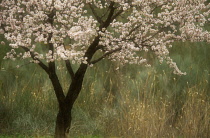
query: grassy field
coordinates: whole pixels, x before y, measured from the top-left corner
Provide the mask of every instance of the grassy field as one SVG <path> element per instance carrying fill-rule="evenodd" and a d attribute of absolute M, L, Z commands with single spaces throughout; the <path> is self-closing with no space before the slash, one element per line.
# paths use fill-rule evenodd
<path fill-rule="evenodd" d="M 147 68 L 139 66 L 129 65 L 117 69 L 118 63 L 112 63 L 108 61 L 104 61 L 89 69 L 86 75 L 82 91 L 73 109 L 73 121 L 71 129 L 71 136 L 82 137 L 143 137 L 174 137 L 205 138 L 210 137 L 210 98 L 210 53 L 210 46 L 204 43 L 189 43 L 176 43 L 171 50 L 171 55 L 182 71 L 187 72 L 187 76 L 178 76 L 173 74 L 171 69 L 164 63 L 160 65 L 155 59 L 150 59 L 153 64 L 151 68 Z M 57 105 L 54 93 L 46 74 L 36 65 L 30 64 L 26 61 L 17 61 L 1 60 L 7 50 L 5 46 L 0 46 L 0 138 L 7 137 L 50 137 L 53 135 L 57 110 Z M 63 69 L 63 64 L 58 64 L 58 72 L 64 88 L 67 89 L 69 83 L 69 79 L 66 75 L 66 70 Z M 23 65 L 18 70 L 15 65 Z"/>

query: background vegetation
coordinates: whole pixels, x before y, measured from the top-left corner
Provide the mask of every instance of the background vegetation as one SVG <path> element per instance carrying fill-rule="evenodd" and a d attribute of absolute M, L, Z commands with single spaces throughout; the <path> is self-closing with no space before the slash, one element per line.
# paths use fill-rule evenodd
<path fill-rule="evenodd" d="M 73 114 L 73 121 L 71 131 L 71 135 L 77 137 L 109 137 L 113 136 L 118 137 L 196 137 L 210 137 L 210 117 L 210 100 L 210 61 L 210 49 L 209 44 L 203 43 L 194 43 L 186 42 L 184 43 L 175 43 L 171 51 L 172 58 L 176 61 L 181 70 L 187 72 L 187 76 L 181 76 L 173 75 L 170 68 L 165 64 L 160 65 L 155 59 L 150 58 L 150 61 L 153 65 L 149 68 L 133 65 L 128 65 L 118 68 L 116 63 L 110 62 L 106 60 L 89 69 L 86 75 L 82 91 L 74 107 Z M 9 49 L 5 46 L 1 44 L 0 49 L 0 137 L 8 136 L 19 137 L 41 137 L 52 136 L 54 131 L 54 124 L 57 111 L 57 102 L 50 82 L 46 74 L 36 65 L 32 64 L 28 64 L 28 61 L 19 61 L 1 60 Z M 58 66 L 58 72 L 63 83 L 63 87 L 67 89 L 69 79 L 66 75 L 66 71 L 61 62 Z M 21 65 L 18 70 L 15 65 Z"/>

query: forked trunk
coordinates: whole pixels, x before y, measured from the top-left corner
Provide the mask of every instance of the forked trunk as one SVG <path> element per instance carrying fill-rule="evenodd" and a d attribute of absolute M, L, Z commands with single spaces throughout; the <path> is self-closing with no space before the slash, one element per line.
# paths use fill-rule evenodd
<path fill-rule="evenodd" d="M 65 108 L 65 111 L 64 109 L 62 110 L 60 109 L 58 114 L 57 115 L 55 130 L 55 138 L 68 138 L 69 136 L 69 132 L 71 124 L 72 117 L 71 116 L 71 109 Z"/>

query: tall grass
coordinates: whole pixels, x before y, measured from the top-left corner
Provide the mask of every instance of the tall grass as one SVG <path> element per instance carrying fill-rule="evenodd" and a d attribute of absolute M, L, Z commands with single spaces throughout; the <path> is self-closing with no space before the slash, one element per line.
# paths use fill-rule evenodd
<path fill-rule="evenodd" d="M 113 136 L 120 137 L 209 137 L 210 107 L 209 99 L 210 85 L 210 65 L 209 58 L 210 47 L 203 43 L 176 43 L 171 50 L 171 56 L 177 63 L 181 70 L 187 72 L 187 76 L 181 76 L 173 75 L 170 68 L 164 63 L 161 65 L 153 58 L 153 67 L 148 68 L 131 65 L 117 68 L 117 63 L 111 63 L 108 61 L 104 61 L 89 69 L 86 75 L 82 91 L 73 109 L 73 121 L 71 129 L 71 135 L 79 137 L 95 136 L 100 137 L 109 137 Z M 1 61 L 0 80 L 0 134 L 6 134 L 30 136 L 42 136 L 53 135 L 55 118 L 57 111 L 57 106 L 56 99 L 51 84 L 48 79 L 46 74 L 37 66 L 32 64 L 27 64 L 27 61 L 14 61 Z M 60 63 L 58 73 L 65 89 L 68 89 L 69 79 L 66 75 L 66 71 L 62 67 Z M 15 69 L 17 64 L 22 65 L 19 69 Z M 0 46 L 1 50 L 5 50 L 5 47 Z"/>

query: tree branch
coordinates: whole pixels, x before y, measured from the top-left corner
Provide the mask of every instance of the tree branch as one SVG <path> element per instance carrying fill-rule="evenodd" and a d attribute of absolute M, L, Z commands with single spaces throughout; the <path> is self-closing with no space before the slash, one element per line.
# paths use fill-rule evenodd
<path fill-rule="evenodd" d="M 56 13 L 56 9 L 54 7 L 50 13 L 49 15 L 48 13 L 48 17 L 47 22 L 50 23 L 51 26 L 53 26 L 54 20 L 55 19 L 53 19 Z M 48 34 L 47 43 L 49 47 L 49 51 L 53 52 L 52 53 L 52 57 L 53 59 L 54 52 L 54 48 L 52 43 L 50 42 L 53 35 L 52 31 L 51 33 Z M 55 61 L 49 61 L 48 65 L 49 67 L 50 72 L 55 73 Z M 52 5 L 54 5 L 54 1 L 53 0 Z"/>
<path fill-rule="evenodd" d="M 112 17 L 112 21 L 118 17 L 122 12 L 123 14 L 123 10 L 120 10 Z"/>
<path fill-rule="evenodd" d="M 143 24 L 140 24 L 136 26 L 130 30 L 128 36 L 130 36 L 135 30 L 136 32 L 136 28 L 137 29 Z"/>
<path fill-rule="evenodd" d="M 86 71 L 88 66 L 87 64 L 81 63 L 81 64 L 77 71 L 76 72 L 68 90 L 68 92 L 66 96 L 65 101 L 66 102 L 71 106 L 72 106 L 79 94 L 81 90 L 82 86 L 82 84 L 84 77 Z M 87 57 L 87 62 L 91 62 L 89 61 L 91 60 L 93 56 L 96 51 L 96 48 L 100 40 L 100 36 L 96 36 L 94 40 L 87 50 L 84 56 L 85 57 Z M 75 87 L 76 86 L 78 87 Z"/>
<path fill-rule="evenodd" d="M 49 33 L 49 35 L 47 41 L 47 42 L 49 46 L 49 51 L 53 52 L 52 53 L 52 57 L 53 59 L 54 52 L 54 48 L 52 43 L 50 43 L 50 41 L 52 37 L 52 33 Z M 49 61 L 48 66 L 49 66 L 49 70 L 52 72 L 55 72 L 55 61 Z"/>
<path fill-rule="evenodd" d="M 99 17 L 92 5 L 89 3 L 89 6 L 93 14 L 98 22 L 98 23 L 102 24 L 100 23 L 103 23 L 103 21 L 101 17 Z"/>
<path fill-rule="evenodd" d="M 156 9 L 157 9 L 167 4 L 168 3 L 164 3 L 160 5 L 156 5 L 150 12 L 151 15 Z"/>
<path fill-rule="evenodd" d="M 71 77 L 71 79 L 72 81 L 75 75 L 70 62 L 69 60 L 65 60 L 65 62 L 67 70 Z"/>
<path fill-rule="evenodd" d="M 26 52 L 30 52 L 31 56 L 33 60 L 37 60 L 38 61 L 38 65 L 48 74 L 54 88 L 57 99 L 59 103 L 59 105 L 62 105 L 63 101 L 64 103 L 65 96 L 63 92 L 63 90 L 58 78 L 54 69 L 52 71 L 52 67 L 51 69 L 47 66 L 39 59 L 36 56 L 33 52 L 32 52 L 26 47 L 21 46 L 21 48 L 23 48 Z M 53 64 L 55 64 L 54 61 Z"/>
<path fill-rule="evenodd" d="M 165 27 L 161 28 L 149 38 L 148 38 L 141 42 L 144 43 L 145 43 L 145 42 L 150 40 L 150 39 L 154 37 L 161 32 L 166 28 L 168 27 Z"/>
<path fill-rule="evenodd" d="M 90 62 L 90 64 L 94 64 L 100 61 L 106 57 L 106 56 L 111 55 L 111 54 L 121 50 L 123 48 L 120 47 L 118 48 L 113 50 L 106 53 L 99 58 L 95 60 Z"/>
<path fill-rule="evenodd" d="M 87 64 L 81 63 L 80 67 L 78 69 L 74 75 L 74 77 L 70 86 L 67 94 L 65 100 L 71 106 L 72 106 L 79 94 L 81 90 L 82 84 L 84 77 L 86 71 L 88 66 Z M 89 64 L 93 56 L 98 49 L 97 47 L 99 43 L 100 39 L 101 36 L 99 35 L 97 36 L 96 36 L 94 40 L 90 45 L 85 53 L 84 57 L 87 58 L 87 61 Z M 107 28 L 114 19 L 113 18 L 114 12 L 116 8 L 114 6 L 115 2 L 111 2 L 109 6 L 110 11 L 107 18 L 104 23 L 100 24 L 100 30 L 101 32 L 102 28 Z M 97 60 L 99 61 L 105 57 L 106 56 L 121 49 L 120 47 L 120 49 L 116 49 L 105 54 L 103 58 L 102 56 L 100 59 Z M 77 87 L 74 86 L 77 85 Z"/>
<path fill-rule="evenodd" d="M 56 93 L 57 100 L 59 104 L 60 108 L 62 108 L 65 101 L 65 97 L 63 89 L 61 85 L 58 77 L 56 73 L 55 62 L 53 58 L 54 54 L 54 48 L 53 43 L 50 42 L 52 37 L 53 37 L 53 33 L 50 33 L 48 34 L 47 43 L 49 47 L 49 51 L 51 51 L 52 57 L 52 61 L 49 61 L 48 65 L 49 67 L 49 74 L 48 74 L 54 89 L 55 95 Z M 54 8 L 48 16 L 48 18 L 47 22 L 48 22 L 53 26 L 54 21 L 54 17 L 56 13 L 56 9 Z M 53 3 L 51 4 L 54 4 L 54 0 Z"/>
<path fill-rule="evenodd" d="M 114 19 L 113 18 L 114 12 L 116 8 L 114 6 L 115 2 L 111 2 L 109 7 L 110 9 L 110 10 L 109 14 L 106 20 L 102 25 L 100 28 L 107 28 Z"/>
<path fill-rule="evenodd" d="M 38 65 L 44 70 L 45 70 L 46 73 L 49 74 L 49 70 L 48 66 L 44 64 L 41 60 L 37 58 L 35 54 L 32 52 L 26 47 L 21 46 L 19 46 L 27 52 L 30 52 L 30 54 L 33 60 L 37 60 L 38 61 Z"/>

